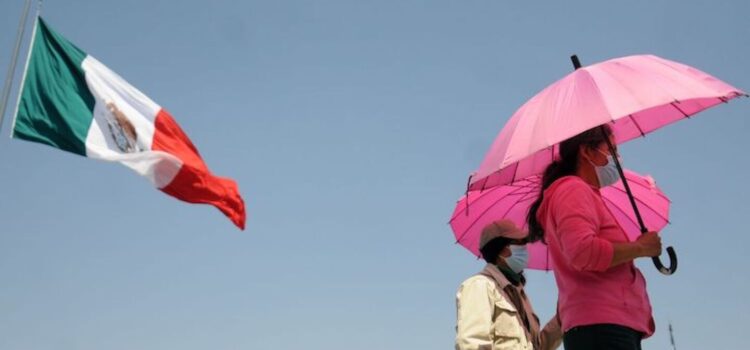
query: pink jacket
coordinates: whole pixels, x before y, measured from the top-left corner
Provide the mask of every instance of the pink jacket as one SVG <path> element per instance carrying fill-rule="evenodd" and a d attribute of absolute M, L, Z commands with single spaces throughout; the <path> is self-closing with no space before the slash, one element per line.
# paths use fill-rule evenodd
<path fill-rule="evenodd" d="M 566 176 L 554 182 L 544 193 L 544 198 L 536 217 L 545 229 L 545 237 L 554 266 L 554 272 L 559 291 L 559 312 L 564 332 L 576 326 L 607 323 L 622 325 L 643 333 L 645 337 L 652 335 L 655 327 L 652 316 L 652 310 L 646 290 L 646 282 L 640 271 L 630 261 L 608 269 L 614 254 L 613 242 L 629 242 L 627 237 L 602 200 L 599 191 L 576 176 Z"/>

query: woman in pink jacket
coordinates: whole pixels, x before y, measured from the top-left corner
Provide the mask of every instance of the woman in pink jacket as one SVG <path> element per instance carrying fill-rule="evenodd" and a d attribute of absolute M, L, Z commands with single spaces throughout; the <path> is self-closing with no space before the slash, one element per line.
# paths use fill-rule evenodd
<path fill-rule="evenodd" d="M 541 240 L 548 246 L 559 291 L 558 307 L 564 333 L 563 342 L 566 350 L 596 349 L 641 349 L 641 340 L 653 334 L 654 325 L 644 277 L 632 262 L 635 258 L 659 256 L 662 242 L 656 232 L 649 232 L 631 243 L 602 200 L 599 189 L 613 184 L 620 179 L 613 160 L 605 139 L 613 139 L 611 129 L 606 127 L 591 129 L 561 143 L 558 160 L 549 165 L 544 173 L 540 197 L 532 206 L 528 215 L 530 240 Z"/>

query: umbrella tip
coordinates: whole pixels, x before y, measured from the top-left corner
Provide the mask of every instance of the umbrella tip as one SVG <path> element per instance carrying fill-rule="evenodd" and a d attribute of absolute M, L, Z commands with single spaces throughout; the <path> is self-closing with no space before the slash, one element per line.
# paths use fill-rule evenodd
<path fill-rule="evenodd" d="M 582 67 L 579 59 L 577 55 L 575 54 L 573 54 L 570 58 L 574 67 L 576 70 Z"/>

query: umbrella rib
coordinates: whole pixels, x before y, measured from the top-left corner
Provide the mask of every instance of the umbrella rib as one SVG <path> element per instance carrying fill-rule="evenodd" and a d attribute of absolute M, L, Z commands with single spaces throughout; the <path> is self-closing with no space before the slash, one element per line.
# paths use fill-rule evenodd
<path fill-rule="evenodd" d="M 480 180 L 481 181 L 481 185 L 480 192 L 484 191 L 486 189 L 486 185 L 488 181 L 489 177 L 490 176 L 487 176 Z"/>
<path fill-rule="evenodd" d="M 510 185 L 508 186 L 513 186 L 521 188 L 526 188 L 533 189 L 537 188 L 541 186 L 541 178 L 538 176 L 531 176 L 533 177 L 526 178 L 522 180 L 519 180 L 519 182 Z"/>
<path fill-rule="evenodd" d="M 634 118 L 632 114 L 630 114 L 629 117 L 633 122 L 640 133 L 642 138 L 646 136 L 643 130 L 636 119 Z"/>
<path fill-rule="evenodd" d="M 538 191 L 531 191 L 527 193 L 517 202 L 517 204 L 520 203 L 528 201 L 534 199 L 535 195 L 537 198 L 539 193 Z M 530 206 L 527 208 L 525 212 L 525 216 L 528 217 Z"/>
<path fill-rule="evenodd" d="M 513 174 L 512 178 L 510 182 L 511 184 L 515 182 L 516 176 L 518 169 L 518 163 L 516 163 L 514 167 Z"/>
<path fill-rule="evenodd" d="M 750 97 L 750 94 L 745 93 L 741 92 L 736 92 L 736 91 L 731 93 L 726 96 L 723 96 L 717 97 L 725 103 L 729 103 L 730 100 L 734 98 L 741 97 Z M 731 97 L 726 97 L 729 96 Z"/>
<path fill-rule="evenodd" d="M 487 191 L 480 191 L 478 197 L 473 200 L 475 202 L 481 199 L 485 196 L 495 191 L 496 190 L 500 189 L 500 187 L 495 187 L 493 188 L 492 188 Z M 462 214 L 463 211 L 453 215 L 449 221 L 449 223 L 454 221 L 458 216 Z M 468 196 L 464 195 L 463 194 L 462 198 L 466 198 L 467 202 L 468 202 Z"/>
<path fill-rule="evenodd" d="M 662 219 L 666 221 L 666 222 L 670 222 L 668 218 L 663 216 L 660 212 L 638 198 L 638 197 L 634 196 L 633 198 L 641 205 L 647 208 L 653 212 Z M 623 193 L 627 193 L 626 192 L 614 186 L 611 186 L 614 188 Z M 613 201 L 607 200 L 612 203 L 613 203 L 614 206 L 619 208 L 619 206 L 615 205 Z M 625 211 L 621 209 L 620 211 L 627 215 L 627 213 L 623 212 Z M 605 198 L 607 197 L 603 196 L 601 196 Z"/>
<path fill-rule="evenodd" d="M 473 199 L 473 201 L 477 201 L 499 189 L 499 187 L 493 187 L 495 188 L 491 188 L 487 191 L 483 191 L 485 190 L 480 191 L 477 197 Z M 463 197 L 467 198 L 466 199 L 466 203 L 467 207 L 470 206 L 469 201 L 469 195 L 470 191 L 468 191 Z M 455 216 L 451 218 L 451 222 L 455 217 L 457 216 Z M 466 211 L 468 212 L 468 207 Z M 460 215 L 460 212 L 459 214 L 456 215 Z"/>
<path fill-rule="evenodd" d="M 634 222 L 632 218 L 623 209 L 616 205 L 612 201 L 606 200 L 606 202 L 611 203 L 614 208 L 619 212 L 623 214 L 631 223 L 636 225 L 637 226 L 638 224 Z M 616 218 L 614 218 L 617 223 L 626 235 L 627 237 L 627 233 L 622 227 L 622 226 Z"/>
<path fill-rule="evenodd" d="M 533 187 L 527 186 L 521 186 L 523 187 L 518 187 L 516 188 L 511 192 L 507 195 L 517 195 L 519 194 L 524 195 L 527 193 L 520 193 L 520 191 L 525 190 L 531 189 Z"/>
<path fill-rule="evenodd" d="M 604 101 L 605 100 L 601 90 L 598 83 L 597 84 L 596 78 L 595 80 L 587 70 L 586 73 L 588 73 L 588 76 L 595 88 L 594 90 L 598 96 L 600 101 Z M 606 110 L 608 117 L 609 115 L 610 122 L 615 122 L 615 120 L 612 116 L 612 114 L 608 106 L 604 103 L 602 103 L 602 107 Z"/>
<path fill-rule="evenodd" d="M 522 201 L 531 199 L 534 196 L 539 194 L 539 191 L 531 190 L 527 191 L 529 192 L 521 193 L 517 193 L 522 197 Z"/>
<path fill-rule="evenodd" d="M 531 199 L 536 195 L 539 196 L 537 195 L 541 192 L 539 191 L 529 190 L 531 191 L 521 194 L 523 196 L 519 202 L 521 201 L 525 201 Z"/>
<path fill-rule="evenodd" d="M 676 102 L 671 102 L 670 105 L 676 109 L 686 118 L 690 118 L 690 116 L 677 106 L 676 103 L 679 103 L 679 101 L 674 101 Z"/>
<path fill-rule="evenodd" d="M 661 215 L 658 210 L 655 209 L 647 203 L 635 196 L 632 197 L 639 203 L 655 213 L 661 218 L 669 222 L 669 218 L 664 217 L 664 215 Z M 664 198 L 666 201 L 671 203 L 673 201 L 671 201 L 661 193 L 656 193 L 660 197 Z M 626 194 L 628 193 L 623 190 L 616 187 L 618 191 L 619 191 Z"/>

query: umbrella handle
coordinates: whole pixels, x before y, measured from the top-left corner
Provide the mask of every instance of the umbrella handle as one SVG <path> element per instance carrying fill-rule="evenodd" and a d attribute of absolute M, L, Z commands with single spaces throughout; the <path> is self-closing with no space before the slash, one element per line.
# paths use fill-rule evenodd
<path fill-rule="evenodd" d="M 678 264 L 677 256 L 672 246 L 666 248 L 667 253 L 669 257 L 669 263 L 670 263 L 668 268 L 663 265 L 659 257 L 653 257 L 652 259 L 655 266 L 659 272 L 665 275 L 672 275 L 676 271 Z"/>

